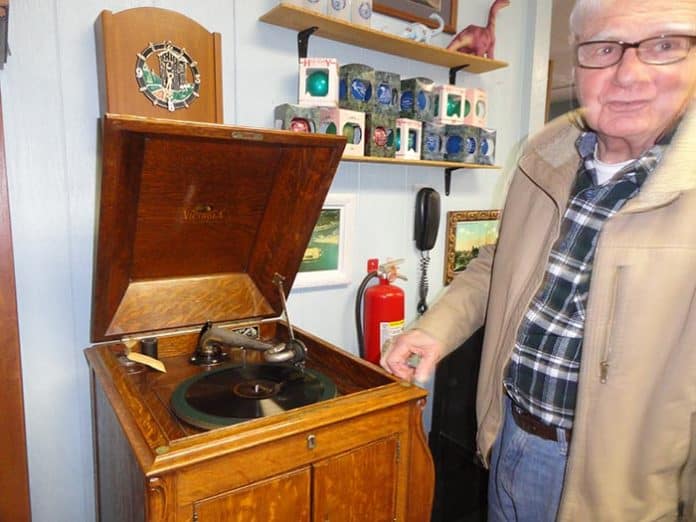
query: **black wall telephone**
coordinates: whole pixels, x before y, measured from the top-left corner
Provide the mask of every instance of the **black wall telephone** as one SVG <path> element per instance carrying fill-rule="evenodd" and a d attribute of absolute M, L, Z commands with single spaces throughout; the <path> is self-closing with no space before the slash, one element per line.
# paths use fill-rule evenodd
<path fill-rule="evenodd" d="M 421 279 L 419 287 L 419 301 L 417 309 L 418 313 L 423 314 L 427 309 L 426 301 L 428 289 L 427 269 L 430 261 L 429 251 L 433 248 L 437 238 L 440 218 L 440 197 L 437 191 L 431 188 L 427 187 L 419 190 L 416 197 L 415 215 L 414 224 L 414 239 L 417 247 L 421 252 L 421 259 L 420 263 L 421 273 Z"/>
<path fill-rule="evenodd" d="M 433 189 L 428 187 L 420 189 L 417 194 L 416 201 L 414 231 L 414 239 L 416 243 L 416 247 L 421 251 L 427 251 L 432 249 L 437 238 L 440 215 L 440 198 L 438 193 Z"/>

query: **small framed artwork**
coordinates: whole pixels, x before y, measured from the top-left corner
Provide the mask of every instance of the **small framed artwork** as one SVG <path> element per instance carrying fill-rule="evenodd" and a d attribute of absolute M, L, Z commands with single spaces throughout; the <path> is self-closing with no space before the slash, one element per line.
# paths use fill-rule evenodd
<path fill-rule="evenodd" d="M 478 255 L 479 248 L 484 245 L 496 242 L 497 238 L 499 221 L 499 210 L 476 210 L 474 211 L 451 211 L 447 213 L 447 230 L 444 277 L 444 284 L 448 285 L 457 273 L 465 269 L 469 262 Z"/>
<path fill-rule="evenodd" d="M 437 27 L 437 23 L 432 19 L 428 17 L 432 14 L 435 13 L 441 16 L 445 23 L 444 32 L 452 34 L 456 32 L 457 14 L 457 0 L 373 0 L 373 11 L 411 22 L 419 22 L 431 27 Z"/>
<path fill-rule="evenodd" d="M 328 194 L 306 249 L 293 288 L 302 288 L 346 285 L 351 281 L 350 260 L 354 222 L 354 210 L 355 196 L 350 194 Z"/>

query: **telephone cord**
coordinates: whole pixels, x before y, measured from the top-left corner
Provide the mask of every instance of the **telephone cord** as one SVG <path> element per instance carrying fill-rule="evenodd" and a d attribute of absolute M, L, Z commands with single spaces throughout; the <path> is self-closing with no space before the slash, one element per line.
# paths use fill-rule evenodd
<path fill-rule="evenodd" d="M 426 301 L 429 288 L 429 285 L 427 272 L 430 261 L 429 251 L 421 251 L 420 266 L 420 274 L 421 276 L 419 288 L 419 301 L 417 307 L 418 314 L 421 315 L 426 312 L 428 308 Z"/>

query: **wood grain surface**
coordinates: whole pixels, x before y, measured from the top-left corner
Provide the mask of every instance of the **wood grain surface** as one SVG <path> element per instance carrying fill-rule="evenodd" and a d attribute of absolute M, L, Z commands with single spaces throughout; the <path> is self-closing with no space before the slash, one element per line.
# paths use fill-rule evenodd
<path fill-rule="evenodd" d="M 0 520 L 30 520 L 29 491 L 26 438 L 25 431 L 18 322 L 10 215 L 5 159 L 4 132 L 2 113 L 2 103 L 0 99 L 0 351 L 0 374 L 3 380 L 2 391 L 0 395 L 0 417 L 3 423 L 3 428 L 0 432 L 0 509 Z"/>

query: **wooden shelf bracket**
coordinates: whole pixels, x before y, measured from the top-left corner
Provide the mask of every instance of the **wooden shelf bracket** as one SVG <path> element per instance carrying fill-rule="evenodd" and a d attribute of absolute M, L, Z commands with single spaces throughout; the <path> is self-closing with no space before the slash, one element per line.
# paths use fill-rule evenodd
<path fill-rule="evenodd" d="M 318 30 L 318 26 L 313 26 L 298 32 L 298 59 L 306 58 L 308 53 L 308 46 L 309 40 L 311 35 Z"/>
<path fill-rule="evenodd" d="M 449 68 L 449 84 L 451 85 L 455 85 L 456 83 L 456 74 L 461 70 L 468 67 L 470 65 L 468 64 L 465 64 L 454 67 Z"/>
<path fill-rule="evenodd" d="M 9 12 L 9 0 L 0 0 L 0 69 L 3 69 L 8 57 L 10 53 L 8 43 L 8 34 Z"/>
<path fill-rule="evenodd" d="M 451 182 L 451 173 L 456 170 L 457 170 L 462 167 L 447 167 L 449 168 L 445 168 L 445 196 L 449 196 L 450 192 Z"/>

